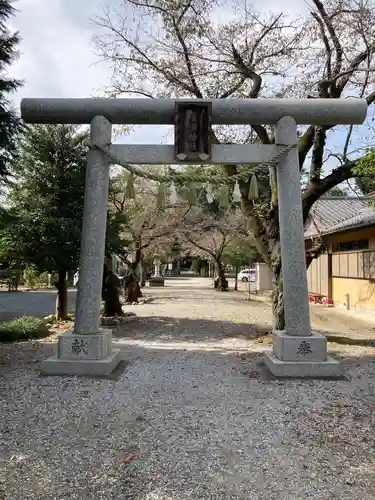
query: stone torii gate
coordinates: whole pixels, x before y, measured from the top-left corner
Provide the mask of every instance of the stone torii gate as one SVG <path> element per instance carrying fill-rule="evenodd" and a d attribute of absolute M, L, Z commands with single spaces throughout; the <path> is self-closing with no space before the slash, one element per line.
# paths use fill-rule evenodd
<path fill-rule="evenodd" d="M 273 351 L 266 353 L 265 362 L 275 376 L 320 377 L 341 376 L 342 365 L 328 356 L 325 336 L 311 331 L 309 312 L 299 166 L 297 144 L 297 124 L 331 125 L 342 124 L 350 125 L 363 123 L 367 112 L 367 102 L 363 99 L 308 99 L 304 100 L 282 99 L 225 99 L 182 101 L 147 99 L 119 99 L 90 98 L 86 99 L 22 99 L 21 114 L 24 121 L 30 123 L 61 124 L 90 124 L 91 148 L 88 152 L 80 260 L 80 276 L 77 298 L 74 330 L 59 336 L 56 356 L 44 361 L 43 373 L 53 375 L 109 375 L 121 360 L 120 352 L 112 347 L 112 332 L 100 328 L 100 308 L 106 229 L 107 203 L 111 158 L 117 157 L 123 162 L 138 164 L 259 164 L 278 157 L 277 172 L 280 236 L 284 288 L 286 330 L 273 332 Z M 194 141 L 198 146 L 190 148 L 191 142 L 185 127 L 179 128 L 175 146 L 161 145 L 111 145 L 112 124 L 175 125 L 182 122 L 194 125 Z M 275 145 L 210 145 L 207 131 L 210 124 L 235 125 L 275 125 Z"/>

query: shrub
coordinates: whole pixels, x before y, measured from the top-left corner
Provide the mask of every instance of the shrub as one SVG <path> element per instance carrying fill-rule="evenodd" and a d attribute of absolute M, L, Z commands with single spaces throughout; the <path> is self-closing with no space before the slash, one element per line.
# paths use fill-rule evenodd
<path fill-rule="evenodd" d="M 24 271 L 24 278 L 25 284 L 27 287 L 32 289 L 36 287 L 38 282 L 39 276 L 39 274 L 35 268 L 31 267 L 27 267 Z"/>
<path fill-rule="evenodd" d="M 48 286 L 48 272 L 39 273 L 39 272 L 34 266 L 30 266 L 25 269 L 23 273 L 24 283 L 26 287 L 31 289 L 40 288 L 44 288 Z M 53 287 L 54 282 L 58 279 L 58 273 L 52 273 L 51 278 L 51 286 Z"/>
<path fill-rule="evenodd" d="M 32 339 L 49 337 L 50 332 L 45 319 L 35 317 L 26 316 L 5 322 L 0 325 L 0 342 L 11 342 Z"/>
<path fill-rule="evenodd" d="M 48 273 L 46 272 L 42 272 L 44 273 L 39 274 L 39 276 L 37 276 L 37 286 L 42 288 L 47 286 L 48 284 Z"/>

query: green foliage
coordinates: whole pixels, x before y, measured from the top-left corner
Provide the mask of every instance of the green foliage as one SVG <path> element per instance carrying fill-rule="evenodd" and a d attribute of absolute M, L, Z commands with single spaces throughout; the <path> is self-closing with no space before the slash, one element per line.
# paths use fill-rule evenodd
<path fill-rule="evenodd" d="M 191 269 L 194 273 L 199 274 L 200 274 L 202 269 L 204 269 L 208 267 L 207 262 L 206 260 L 198 258 L 195 258 L 192 262 Z"/>
<path fill-rule="evenodd" d="M 87 142 L 86 134 L 78 132 L 77 127 L 69 125 L 36 125 L 26 127 L 18 148 L 17 160 L 12 167 L 16 182 L 10 188 L 8 197 L 9 211 L 7 215 L 8 223 L 0 227 L 0 259 L 5 262 L 15 258 L 25 263 L 34 265 L 39 272 L 75 269 L 78 265 L 81 227 L 83 211 Z"/>
<path fill-rule="evenodd" d="M 40 274 L 35 267 L 30 266 L 25 269 L 23 274 L 24 278 L 24 282 L 26 286 L 26 287 L 31 288 L 31 289 L 36 288 Z"/>
<path fill-rule="evenodd" d="M 327 192 L 327 196 L 341 196 L 343 197 L 347 195 L 347 194 L 344 190 L 337 186 L 335 186 Z"/>
<path fill-rule="evenodd" d="M 5 322 L 0 325 L 0 342 L 11 342 L 31 339 L 44 338 L 50 335 L 50 332 L 48 326 L 48 320 L 41 318 L 25 316 Z"/>
<path fill-rule="evenodd" d="M 366 195 L 370 193 L 375 192 L 375 176 L 371 176 L 367 177 L 357 177 L 355 180 L 357 186 L 361 191 L 364 195 Z"/>
<path fill-rule="evenodd" d="M 15 10 L 12 6 L 13 1 L 1 0 L 0 3 L 0 178 L 4 179 L 9 174 L 9 163 L 14 156 L 15 143 L 20 127 L 20 121 L 18 117 L 14 112 L 9 101 L 8 95 L 16 90 L 20 87 L 21 82 L 7 77 L 7 67 L 12 64 L 17 55 L 16 48 L 20 40 L 18 33 L 10 33 L 6 25 L 10 17 L 15 14 Z"/>
<path fill-rule="evenodd" d="M 48 272 L 40 273 L 37 268 L 33 266 L 29 266 L 24 269 L 23 274 L 23 280 L 26 287 L 31 289 L 38 288 L 46 287 L 48 284 Z M 55 272 L 51 277 L 51 285 L 56 281 L 58 277 Z"/>
<path fill-rule="evenodd" d="M 137 193 L 133 178 L 129 181 L 131 176 L 123 173 L 111 180 L 109 187 L 109 206 L 107 218 L 106 251 L 106 255 L 115 254 L 120 256 L 124 254 L 127 256 L 128 249 L 132 247 L 133 241 L 132 235 L 125 234 L 124 229 L 132 225 L 133 219 L 136 218 L 138 212 L 142 210 L 142 204 L 140 203 L 139 196 L 129 197 L 129 185 L 135 196 Z"/>
<path fill-rule="evenodd" d="M 250 261 L 255 262 L 259 262 L 262 260 L 260 256 L 254 247 L 250 243 L 249 239 L 244 239 L 236 238 L 225 248 L 222 259 L 224 263 L 228 264 L 232 266 L 237 269 L 243 266 L 249 266 Z"/>
<path fill-rule="evenodd" d="M 117 212 L 109 209 L 107 217 L 106 249 L 106 254 L 108 257 L 112 254 L 120 255 L 126 249 L 132 245 L 132 241 L 123 236 L 123 227 L 127 224 L 128 220 L 127 213 Z"/>
<path fill-rule="evenodd" d="M 374 175 L 375 173 L 375 150 L 368 148 L 365 155 L 358 160 L 357 165 L 354 170 L 355 173 L 361 175 Z"/>
<path fill-rule="evenodd" d="M 375 150 L 368 149 L 365 155 L 359 159 L 357 165 L 354 169 L 354 174 L 358 176 L 356 179 L 356 184 L 363 194 L 367 194 L 375 191 Z"/>

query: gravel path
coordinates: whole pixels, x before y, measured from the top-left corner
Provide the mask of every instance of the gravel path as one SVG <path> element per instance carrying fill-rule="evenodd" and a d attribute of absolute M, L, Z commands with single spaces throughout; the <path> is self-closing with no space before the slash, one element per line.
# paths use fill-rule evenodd
<path fill-rule="evenodd" d="M 53 340 L 0 346 L 0 500 L 32 499 L 37 500 L 87 499 L 145 500 L 316 499 L 365 500 L 374 498 L 375 474 L 374 452 L 375 438 L 374 363 L 375 349 L 330 345 L 336 356 L 345 358 L 347 379 L 340 381 L 278 381 L 265 379 L 259 365 L 264 346 L 253 339 L 269 325 L 269 308 L 263 304 L 238 302 L 227 295 L 186 287 L 177 288 L 171 296 L 168 289 L 153 293 L 160 296 L 156 301 L 136 308 L 139 318 L 115 333 L 116 342 L 123 347 L 129 365 L 118 381 L 71 378 L 39 378 L 40 362 L 53 351 Z"/>

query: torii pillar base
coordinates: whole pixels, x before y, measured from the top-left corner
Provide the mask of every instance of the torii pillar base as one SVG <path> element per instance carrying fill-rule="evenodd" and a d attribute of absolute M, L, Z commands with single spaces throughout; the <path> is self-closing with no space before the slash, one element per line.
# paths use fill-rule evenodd
<path fill-rule="evenodd" d="M 307 336 L 290 336 L 284 331 L 275 331 L 272 336 L 273 344 L 273 350 L 265 353 L 264 360 L 267 367 L 274 376 L 279 377 L 302 378 L 340 378 L 343 374 L 343 365 L 338 361 L 327 355 L 327 340 L 325 336 L 316 332 L 312 332 Z"/>
<path fill-rule="evenodd" d="M 105 377 L 110 375 L 117 367 L 121 360 L 120 353 L 120 349 L 112 349 L 112 331 L 105 329 L 100 329 L 97 333 L 90 335 L 86 334 L 82 335 L 77 334 L 73 331 L 64 333 L 59 335 L 56 355 L 45 360 L 42 367 L 41 375 L 70 376 Z"/>

